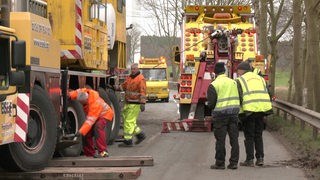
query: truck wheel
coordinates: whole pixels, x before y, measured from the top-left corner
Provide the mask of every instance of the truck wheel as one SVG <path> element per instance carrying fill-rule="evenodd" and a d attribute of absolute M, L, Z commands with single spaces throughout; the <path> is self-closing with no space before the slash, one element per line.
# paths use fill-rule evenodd
<path fill-rule="evenodd" d="M 86 119 L 86 116 L 83 110 L 83 106 L 77 101 L 73 100 L 69 101 L 68 100 L 68 104 L 67 113 L 69 122 L 66 129 L 65 130 L 67 134 L 69 134 L 76 133 L 80 128 Z M 82 141 L 80 141 L 80 143 L 69 147 L 59 151 L 59 154 L 64 157 L 73 157 L 80 156 L 82 149 Z"/>
<path fill-rule="evenodd" d="M 102 88 L 100 87 L 98 88 L 99 96 L 112 108 L 111 104 L 112 104 L 109 98 L 107 92 Z M 110 133 L 108 133 L 108 127 L 107 125 L 105 129 L 106 135 L 106 141 L 108 145 L 108 141 L 110 138 Z M 110 122 L 107 123 L 110 124 Z"/>
<path fill-rule="evenodd" d="M 12 143 L 5 145 L 1 146 L 0 151 L 0 162 L 3 168 L 10 171 L 29 171 L 40 170 L 44 168 L 52 157 L 55 149 L 57 134 L 57 119 L 58 119 L 53 106 L 46 92 L 39 86 L 35 85 L 32 92 L 32 96 L 30 104 L 30 108 L 28 122 L 28 131 L 27 135 L 26 142 L 22 143 Z"/>
<path fill-rule="evenodd" d="M 119 101 L 115 93 L 112 89 L 108 89 L 106 90 L 109 98 L 111 102 L 111 104 L 110 105 L 114 112 L 114 115 L 112 123 L 110 122 L 109 121 L 107 125 L 106 132 L 108 134 L 110 134 L 109 139 L 107 139 L 107 143 L 110 145 L 111 144 L 115 141 L 118 136 L 120 127 L 121 120 L 120 107 Z"/>

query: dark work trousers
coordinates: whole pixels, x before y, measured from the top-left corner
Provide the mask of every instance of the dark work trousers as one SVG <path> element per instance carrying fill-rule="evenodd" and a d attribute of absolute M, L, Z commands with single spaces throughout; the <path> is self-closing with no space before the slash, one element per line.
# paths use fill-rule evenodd
<path fill-rule="evenodd" d="M 84 147 L 83 147 L 85 155 L 88 156 L 92 156 L 96 153 L 94 143 L 95 143 L 99 153 L 100 153 L 107 150 L 106 137 L 105 128 L 108 120 L 102 117 L 98 118 L 93 127 L 88 133 L 85 137 Z"/>
<path fill-rule="evenodd" d="M 264 153 L 263 140 L 262 136 L 264 125 L 263 119 L 264 117 L 264 113 L 260 112 L 255 112 L 246 117 L 242 122 L 243 124 L 243 130 L 245 138 L 244 142 L 246 151 L 246 160 L 253 160 L 254 158 L 254 149 L 256 152 L 255 156 L 258 160 L 258 158 L 264 158 Z"/>
<path fill-rule="evenodd" d="M 227 133 L 228 133 L 229 138 L 231 147 L 231 155 L 229 161 L 230 164 L 237 164 L 239 159 L 239 147 L 238 138 L 239 134 L 238 127 L 238 117 L 236 116 L 233 116 L 225 118 L 220 118 L 213 121 L 213 127 L 214 135 L 216 139 L 216 146 L 215 148 L 216 152 L 215 157 L 216 161 L 216 165 L 220 166 L 224 166 L 225 164 L 225 158 L 226 154 L 225 141 Z"/>

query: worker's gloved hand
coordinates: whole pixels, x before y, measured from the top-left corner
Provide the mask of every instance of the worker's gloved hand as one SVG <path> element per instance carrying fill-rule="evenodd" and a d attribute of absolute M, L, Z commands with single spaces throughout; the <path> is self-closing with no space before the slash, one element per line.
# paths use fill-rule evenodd
<path fill-rule="evenodd" d="M 145 111 L 145 104 L 141 104 L 140 107 L 141 112 Z"/>

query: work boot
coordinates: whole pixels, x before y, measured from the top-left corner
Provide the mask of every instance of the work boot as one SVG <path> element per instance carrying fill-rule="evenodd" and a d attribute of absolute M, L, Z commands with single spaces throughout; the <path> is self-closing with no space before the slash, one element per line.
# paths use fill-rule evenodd
<path fill-rule="evenodd" d="M 221 170 L 225 169 L 225 166 L 224 165 L 220 165 L 214 164 L 210 166 L 210 169 L 217 169 Z"/>
<path fill-rule="evenodd" d="M 256 163 L 254 163 L 258 166 L 263 166 L 264 165 L 264 161 L 263 158 L 257 158 Z"/>
<path fill-rule="evenodd" d="M 140 132 L 140 133 L 136 135 L 137 141 L 136 140 L 135 144 L 140 144 L 146 137 L 146 136 L 144 132 Z"/>
<path fill-rule="evenodd" d="M 254 164 L 253 160 L 247 160 L 245 161 L 240 163 L 240 167 L 241 166 L 254 167 Z"/>
<path fill-rule="evenodd" d="M 233 169 L 233 170 L 238 168 L 237 164 L 231 163 L 226 167 L 229 169 Z"/>
<path fill-rule="evenodd" d="M 133 147 L 132 139 L 126 139 L 122 142 L 124 143 L 119 144 L 118 147 Z"/>
<path fill-rule="evenodd" d="M 109 157 L 109 155 L 108 151 L 103 151 L 100 153 L 98 153 L 93 156 L 95 158 L 100 158 Z"/>

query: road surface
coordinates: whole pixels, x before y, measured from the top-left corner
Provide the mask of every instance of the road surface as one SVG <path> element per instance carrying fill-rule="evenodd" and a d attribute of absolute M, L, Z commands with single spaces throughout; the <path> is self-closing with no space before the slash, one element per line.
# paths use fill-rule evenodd
<path fill-rule="evenodd" d="M 178 119 L 177 109 L 177 104 L 171 100 L 167 103 L 147 103 L 145 112 L 140 113 L 138 123 L 142 129 L 147 135 L 147 139 L 140 144 L 131 148 L 119 148 L 117 142 L 109 146 L 109 151 L 111 155 L 151 155 L 154 159 L 154 166 L 148 167 L 142 167 L 142 173 L 138 180 L 205 180 L 209 179 L 222 180 L 256 180 L 302 180 L 306 179 L 304 172 L 300 169 L 285 165 L 288 161 L 292 159 L 291 155 L 281 143 L 267 131 L 264 131 L 265 159 L 265 166 L 261 167 L 240 167 L 236 170 L 214 170 L 210 169 L 210 165 L 214 163 L 215 143 L 215 139 L 212 132 L 179 132 L 161 133 L 162 127 L 162 121 L 174 121 Z M 245 160 L 244 139 L 243 132 L 240 132 L 239 140 L 240 148 L 240 162 Z M 227 166 L 230 152 L 230 147 L 227 139 L 226 143 L 227 151 L 226 164 Z"/>

